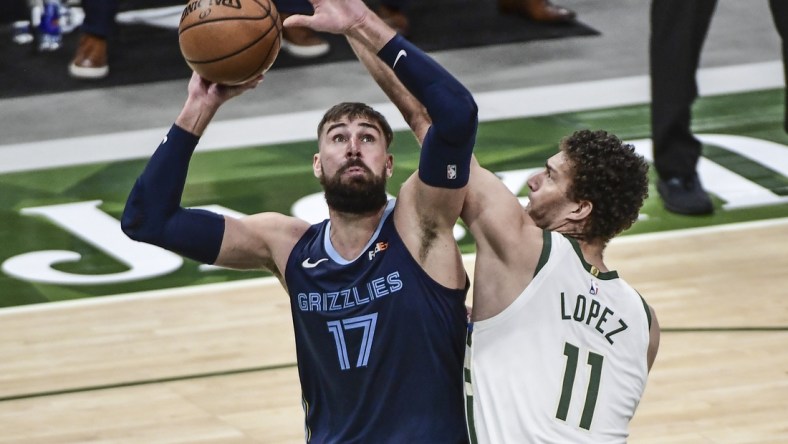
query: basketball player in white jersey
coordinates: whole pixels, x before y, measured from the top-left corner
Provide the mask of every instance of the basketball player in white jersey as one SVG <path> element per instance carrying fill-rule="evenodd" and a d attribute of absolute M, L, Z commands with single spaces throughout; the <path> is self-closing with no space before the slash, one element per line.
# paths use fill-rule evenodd
<path fill-rule="evenodd" d="M 634 223 L 648 191 L 647 164 L 631 147 L 609 133 L 583 130 L 561 140 L 558 153 L 547 160 L 543 171 L 529 179 L 529 202 L 524 212 L 519 202 L 495 175 L 477 165 L 473 168 L 462 216 L 477 241 L 472 322 L 466 353 L 466 410 L 471 443 L 626 443 L 629 425 L 644 391 L 648 374 L 656 356 L 659 343 L 659 327 L 654 312 L 634 289 L 605 264 L 602 254 L 609 240 Z"/>
<path fill-rule="evenodd" d="M 544 170 L 529 179 L 529 203 L 524 210 L 518 200 L 494 174 L 473 162 L 462 215 L 477 243 L 471 331 L 466 352 L 465 386 L 468 432 L 471 443 L 622 443 L 628 438 L 628 425 L 644 392 L 648 373 L 657 354 L 660 333 L 655 313 L 634 289 L 605 264 L 602 256 L 608 242 L 635 222 L 648 190 L 647 163 L 613 134 L 583 130 L 561 140 L 558 153 L 547 160 Z M 406 119 L 417 138 L 421 140 L 431 118 L 383 64 L 355 44 L 359 58 Z"/>

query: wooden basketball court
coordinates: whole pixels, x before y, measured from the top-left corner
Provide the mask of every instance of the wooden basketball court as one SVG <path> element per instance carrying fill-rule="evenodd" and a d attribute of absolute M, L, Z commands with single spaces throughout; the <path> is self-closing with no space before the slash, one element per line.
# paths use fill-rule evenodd
<path fill-rule="evenodd" d="M 0 310 L 0 443 L 294 443 L 303 442 L 303 421 L 288 300 L 275 279 L 260 279 L 235 283 L 40 305 Z M 663 330 L 661 347 L 643 399 L 631 427 L 631 443 L 788 443 L 788 218 L 714 228 L 625 237 L 612 242 L 605 259 L 655 307 Z"/>

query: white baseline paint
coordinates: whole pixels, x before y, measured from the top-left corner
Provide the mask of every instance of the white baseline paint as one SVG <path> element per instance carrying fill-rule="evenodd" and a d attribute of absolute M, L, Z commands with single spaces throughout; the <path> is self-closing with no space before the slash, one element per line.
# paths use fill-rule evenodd
<path fill-rule="evenodd" d="M 5 316 L 11 316 L 22 313 L 40 312 L 48 310 L 65 309 L 120 303 L 133 300 L 148 299 L 178 298 L 196 295 L 203 297 L 215 297 L 217 292 L 254 288 L 260 286 L 281 285 L 276 277 L 265 277 L 221 283 L 208 284 L 148 291 L 116 295 L 111 295 L 63 301 L 58 301 L 11 307 L 0 308 L 0 321 Z M 672 239 L 707 234 L 720 233 L 771 227 L 776 226 L 788 226 L 788 218 L 773 219 L 711 226 L 661 232 L 622 236 L 612 240 L 611 244 L 626 244 L 658 240 Z M 463 261 L 469 261 L 475 260 L 475 254 L 464 254 Z"/>
<path fill-rule="evenodd" d="M 650 99 L 648 75 L 613 79 L 499 91 L 475 94 L 481 121 L 491 121 L 511 118 L 526 117 L 648 103 Z M 170 126 L 168 126 L 154 129 L 16 144 L 0 145 L 0 174 L 14 172 L 149 157 Z M 324 109 L 270 116 L 213 122 L 201 140 L 198 151 L 210 151 L 248 146 L 314 140 L 316 126 L 323 114 Z M 784 87 L 783 66 L 781 61 L 703 69 L 698 72 L 701 95 L 706 96 Z M 407 126 L 395 107 L 388 102 L 372 105 L 384 114 L 395 130 L 406 130 Z"/>

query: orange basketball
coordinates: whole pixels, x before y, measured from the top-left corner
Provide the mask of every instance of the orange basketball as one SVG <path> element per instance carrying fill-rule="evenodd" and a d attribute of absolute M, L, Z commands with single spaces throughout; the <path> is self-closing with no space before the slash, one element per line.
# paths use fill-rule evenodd
<path fill-rule="evenodd" d="M 268 70 L 274 62 L 280 50 L 282 25 L 279 14 L 271 0 L 191 0 L 184 9 L 179 24 L 179 43 L 181 52 L 187 64 L 196 72 L 206 79 L 214 82 L 226 84 L 238 84 L 247 81 Z"/>

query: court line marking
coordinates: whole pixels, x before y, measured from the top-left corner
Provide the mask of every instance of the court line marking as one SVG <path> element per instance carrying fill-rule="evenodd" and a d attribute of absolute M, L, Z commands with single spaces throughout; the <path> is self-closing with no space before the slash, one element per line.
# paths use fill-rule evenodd
<path fill-rule="evenodd" d="M 0 403 L 4 402 L 43 397 L 64 395 L 87 392 L 140 386 L 144 385 L 173 383 L 190 380 L 210 378 L 287 369 L 297 367 L 297 362 L 288 362 L 280 364 L 254 367 L 234 368 L 219 371 L 179 375 L 170 377 L 134 380 L 101 385 L 85 386 L 56 390 L 18 394 L 0 397 Z M 776 333 L 788 331 L 788 326 L 761 326 L 759 327 L 714 327 L 662 328 L 661 333 Z"/>
<path fill-rule="evenodd" d="M 275 277 L 266 277 L 236 280 L 236 281 L 177 287 L 121 294 L 100 296 L 61 301 L 44 302 L 33 304 L 0 308 L 0 318 L 25 313 L 62 309 L 69 309 L 107 304 L 113 304 L 131 301 L 198 296 L 204 295 L 208 297 L 211 293 L 250 289 L 254 287 L 275 285 L 281 289 L 280 281 Z M 611 241 L 611 245 L 678 238 L 707 234 L 721 233 L 742 230 L 748 230 L 788 225 L 788 217 L 727 224 L 666 231 L 662 232 L 627 235 L 615 238 Z M 475 253 L 462 255 L 464 262 L 475 261 Z"/>
<path fill-rule="evenodd" d="M 480 121 L 490 121 L 632 105 L 645 104 L 650 101 L 649 75 L 641 75 L 611 79 L 479 93 L 473 94 L 478 104 Z M 0 145 L 0 174 L 102 162 L 148 158 L 168 130 L 168 126 L 153 129 L 4 145 Z M 325 110 L 314 110 L 284 114 L 213 122 L 201 139 L 198 151 L 212 151 L 249 146 L 315 140 L 314 130 Z M 784 87 L 783 62 L 777 61 L 700 69 L 698 75 L 701 96 L 726 94 Z M 372 105 L 386 116 L 395 131 L 409 129 L 394 105 L 387 102 Z"/>
<path fill-rule="evenodd" d="M 0 397 L 0 403 L 4 402 L 28 399 L 33 398 L 81 393 L 102 390 L 107 390 L 153 384 L 178 382 L 188 380 L 209 378 L 259 372 L 274 371 L 283 369 L 294 368 L 298 365 L 295 361 L 281 364 L 243 368 L 236 368 L 218 371 L 202 373 L 196 373 L 160 378 L 133 380 L 115 383 L 90 386 L 85 386 L 56 390 L 18 394 Z"/>
<path fill-rule="evenodd" d="M 279 285 L 279 281 L 273 277 L 266 277 L 246 280 L 158 290 L 120 295 L 36 304 L 28 306 L 0 308 L 0 320 L 3 316 L 28 312 L 104 304 L 133 300 L 170 298 L 188 296 L 192 296 L 198 293 L 209 293 L 219 290 L 224 291 L 237 288 L 248 288 L 260 285 Z M 289 362 L 266 366 L 230 369 L 212 372 L 188 374 L 162 378 L 135 380 L 92 386 L 86 386 L 56 390 L 26 393 L 0 397 L 0 402 L 4 402 L 51 396 L 56 396 L 102 390 L 107 390 L 160 383 L 168 383 L 189 380 L 291 368 L 296 367 L 297 363 Z M 754 229 L 788 225 L 788 218 L 780 218 L 705 227 L 692 228 L 665 232 L 630 235 L 615 239 L 611 242 L 624 243 L 686 237 L 695 235 Z M 714 333 L 737 332 L 786 332 L 787 326 L 751 326 L 749 327 L 697 327 L 663 328 L 663 333 Z M 475 259 L 475 254 L 465 254 L 462 259 L 469 260 Z"/>

